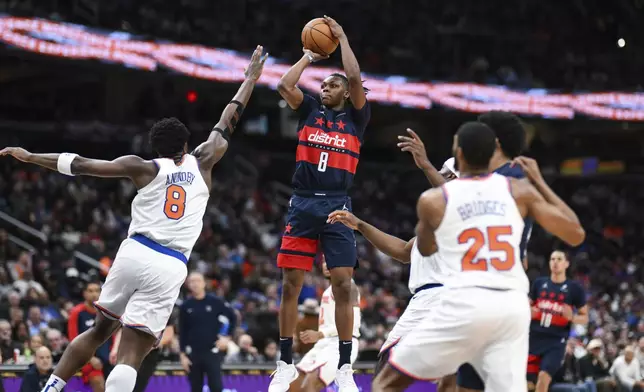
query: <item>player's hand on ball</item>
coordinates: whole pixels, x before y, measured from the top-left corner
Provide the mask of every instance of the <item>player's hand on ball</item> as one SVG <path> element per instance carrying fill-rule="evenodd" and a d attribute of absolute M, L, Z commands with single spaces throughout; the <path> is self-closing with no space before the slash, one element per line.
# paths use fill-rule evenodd
<path fill-rule="evenodd" d="M 263 47 L 259 44 L 253 53 L 251 58 L 251 62 L 245 70 L 245 78 L 256 81 L 258 80 L 262 73 L 264 64 L 268 57 L 268 53 L 263 55 Z"/>
<path fill-rule="evenodd" d="M 23 162 L 28 162 L 29 158 L 31 154 L 30 152 L 22 148 L 16 147 L 7 147 L 1 150 L 0 151 L 0 156 L 4 156 L 9 155 Z"/>
<path fill-rule="evenodd" d="M 308 49 L 304 48 L 303 47 L 303 51 L 305 55 L 309 58 L 311 62 L 316 62 L 322 60 L 327 59 L 330 57 L 328 55 L 324 55 L 316 53 Z"/>
<path fill-rule="evenodd" d="M 421 169 L 425 170 L 429 168 L 431 164 L 427 156 L 426 150 L 424 144 L 418 135 L 412 130 L 408 128 L 407 131 L 410 136 L 397 136 L 400 141 L 397 145 L 403 152 L 407 152 L 411 153 L 416 165 Z"/>
<path fill-rule="evenodd" d="M 534 159 L 523 156 L 519 156 L 513 160 L 512 165 L 519 165 L 522 169 L 529 180 L 533 183 L 541 182 L 544 181 L 543 177 L 540 171 L 538 164 Z"/>
<path fill-rule="evenodd" d="M 348 211 L 344 210 L 339 210 L 333 212 L 328 216 L 327 223 L 333 224 L 337 223 L 341 223 L 350 228 L 357 231 L 360 220 L 355 215 Z"/>
<path fill-rule="evenodd" d="M 343 28 L 332 18 L 325 15 L 324 18 L 330 29 L 332 34 L 337 38 L 339 39 L 344 37 L 345 35 Z"/>
<path fill-rule="evenodd" d="M 313 344 L 315 343 L 323 337 L 322 333 L 318 331 L 308 330 L 300 333 L 300 340 L 305 344 Z"/>

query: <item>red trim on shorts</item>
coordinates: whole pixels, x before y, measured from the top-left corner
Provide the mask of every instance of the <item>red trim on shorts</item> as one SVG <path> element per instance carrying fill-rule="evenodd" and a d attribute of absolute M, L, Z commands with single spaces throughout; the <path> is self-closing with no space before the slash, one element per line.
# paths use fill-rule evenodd
<path fill-rule="evenodd" d="M 283 236 L 280 249 L 285 250 L 301 252 L 309 253 L 315 255 L 318 249 L 318 239 L 313 239 L 298 237 L 287 236 Z"/>
<path fill-rule="evenodd" d="M 279 253 L 277 259 L 277 266 L 280 268 L 289 268 L 307 271 L 311 271 L 313 266 L 314 261 L 314 257 L 310 256 L 294 255 Z"/>
<path fill-rule="evenodd" d="M 388 362 L 388 364 L 392 367 L 397 371 L 405 376 L 418 381 L 425 381 L 434 382 L 440 380 L 440 378 L 421 378 L 414 375 L 403 369 L 401 365 L 397 364 L 393 361 L 393 351 L 394 353 L 393 346 L 392 346 L 389 357 Z"/>
<path fill-rule="evenodd" d="M 540 362 L 541 360 L 539 356 L 530 354 L 528 358 L 527 371 L 528 374 L 538 374 L 540 371 Z"/>
<path fill-rule="evenodd" d="M 106 316 L 111 319 L 118 320 L 120 320 L 121 316 L 119 316 L 103 307 L 96 302 L 94 302 L 94 306 Z"/>

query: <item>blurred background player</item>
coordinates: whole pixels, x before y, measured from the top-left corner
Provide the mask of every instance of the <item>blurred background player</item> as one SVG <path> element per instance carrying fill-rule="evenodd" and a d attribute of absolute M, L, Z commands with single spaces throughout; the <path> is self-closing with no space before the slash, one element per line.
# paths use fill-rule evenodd
<path fill-rule="evenodd" d="M 208 139 L 191 154 L 186 153 L 190 132 L 178 119 L 164 119 L 154 124 L 150 132 L 150 144 L 160 158 L 148 161 L 133 155 L 123 156 L 112 161 L 95 160 L 68 153 L 56 154 L 33 154 L 21 148 L 8 147 L 0 151 L 0 155 L 9 155 L 21 161 L 38 165 L 71 176 L 80 174 L 101 177 L 130 178 L 139 191 L 132 202 L 132 219 L 128 233 L 129 237 L 123 241 L 95 307 L 99 310 L 94 327 L 81 334 L 69 344 L 43 392 L 60 392 L 70 378 L 90 360 L 96 350 L 122 325 L 126 327 L 122 332 L 117 357 L 117 364 L 106 381 L 106 392 L 132 392 L 141 362 L 153 347 L 166 326 L 187 274 L 186 264 L 193 247 L 200 234 L 211 187 L 211 170 L 228 149 L 228 140 L 244 109 L 261 74 L 267 55 L 262 56 L 263 47 L 258 46 L 245 73 L 246 78 L 231 102 L 224 110 Z"/>
<path fill-rule="evenodd" d="M 336 377 L 336 363 L 339 359 L 338 340 L 338 333 L 335 321 L 335 301 L 331 285 L 322 293 L 320 309 L 318 330 L 307 330 L 300 333 L 300 341 L 305 344 L 314 344 L 313 348 L 307 352 L 297 366 L 300 374 L 298 378 L 291 386 L 290 391 L 317 392 L 331 385 Z M 353 341 L 351 357 L 351 365 L 358 358 L 358 339 L 360 335 L 361 314 L 359 305 L 360 297 L 357 286 L 352 282 L 351 293 L 354 314 L 353 321 Z M 329 280 L 330 274 L 326 262 L 322 261 L 322 267 L 323 275 Z"/>
<path fill-rule="evenodd" d="M 547 230 L 573 245 L 581 244 L 585 235 L 575 214 L 562 212 L 554 205 L 546 201 L 529 183 L 515 181 L 496 174 L 489 174 L 489 166 L 496 144 L 494 132 L 484 124 L 472 121 L 461 126 L 454 139 L 454 152 L 461 177 L 444 185 L 441 189 L 430 189 L 419 198 L 417 235 L 418 247 L 421 255 L 430 255 L 434 252 L 433 241 L 435 237 L 439 254 L 453 273 L 446 284 L 447 290 L 441 298 L 439 306 L 393 348 L 388 364 L 373 382 L 373 391 L 403 391 L 415 378 L 432 379 L 454 373 L 460 364 L 467 362 L 472 363 L 483 377 L 487 391 L 500 392 L 527 390 L 527 382 L 523 376 L 528 355 L 528 329 L 529 311 L 525 297 L 529 290 L 529 283 L 520 261 L 520 246 L 525 216 L 530 214 Z"/>
<path fill-rule="evenodd" d="M 296 85 L 304 70 L 312 63 L 326 57 L 306 50 L 304 55 L 281 79 L 278 85 L 278 91 L 291 108 L 297 112 L 300 120 L 298 127 L 299 142 L 296 154 L 296 167 L 293 179 L 293 195 L 290 202 L 277 263 L 283 271 L 283 285 L 279 319 L 281 356 L 269 388 L 269 392 L 285 392 L 298 375 L 292 359 L 293 336 L 298 318 L 298 298 L 303 284 L 305 271 L 310 271 L 320 242 L 330 272 L 331 286 L 336 303 L 335 312 L 339 341 L 340 355 L 336 380 L 342 392 L 357 391 L 350 362 L 352 350 L 353 306 L 351 299 L 352 276 L 357 260 L 354 231 L 340 224 L 334 225 L 325 223 L 330 212 L 340 209 L 352 210 L 351 200 L 347 193 L 356 171 L 365 130 L 370 118 L 370 108 L 362 83 L 359 66 L 341 26 L 331 18 L 324 17 L 333 35 L 339 40 L 342 54 L 342 61 L 346 75 L 334 74 L 326 78 L 321 85 L 320 102 L 311 96 L 304 94 Z"/>
<path fill-rule="evenodd" d="M 529 341 L 528 381 L 536 384 L 536 392 L 548 392 L 553 377 L 560 368 L 564 360 L 567 341 L 572 324 L 586 325 L 588 321 L 588 308 L 586 304 L 586 295 L 583 288 L 578 282 L 568 279 L 566 272 L 569 266 L 569 262 L 566 253 L 560 250 L 556 250 L 551 253 L 549 264 L 551 273 L 549 277 L 542 277 L 534 280 L 530 293 L 530 297 L 532 304 L 532 317 Z"/>
<path fill-rule="evenodd" d="M 203 275 L 198 272 L 193 272 L 188 276 L 187 284 L 192 296 L 186 299 L 181 306 L 179 318 L 180 345 L 181 351 L 180 357 L 182 366 L 188 374 L 192 392 L 202 392 L 204 384 L 204 376 L 207 376 L 210 391 L 219 392 L 223 390 L 221 367 L 224 352 L 229 341 L 228 335 L 235 331 L 236 323 L 236 315 L 230 306 L 216 295 L 206 292 L 206 283 Z"/>
<path fill-rule="evenodd" d="M 71 343 L 78 336 L 93 327 L 96 319 L 96 309 L 94 304 L 99 298 L 101 291 L 100 285 L 94 282 L 86 283 L 83 293 L 84 302 L 75 306 L 70 312 L 68 322 L 68 338 Z M 110 374 L 111 366 L 109 360 L 110 352 L 110 348 L 112 341 L 108 340 L 99 347 L 91 359 L 81 370 L 83 381 L 89 384 L 94 392 L 101 392 L 105 390 L 105 377 Z"/>

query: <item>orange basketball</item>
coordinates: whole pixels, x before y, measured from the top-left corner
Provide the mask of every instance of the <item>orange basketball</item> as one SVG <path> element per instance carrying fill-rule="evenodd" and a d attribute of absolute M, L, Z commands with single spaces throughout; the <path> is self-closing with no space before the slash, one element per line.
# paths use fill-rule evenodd
<path fill-rule="evenodd" d="M 330 55 L 335 51 L 339 43 L 339 40 L 333 36 L 329 27 L 323 18 L 316 18 L 306 24 L 302 31 L 301 36 L 303 47 L 321 55 Z"/>

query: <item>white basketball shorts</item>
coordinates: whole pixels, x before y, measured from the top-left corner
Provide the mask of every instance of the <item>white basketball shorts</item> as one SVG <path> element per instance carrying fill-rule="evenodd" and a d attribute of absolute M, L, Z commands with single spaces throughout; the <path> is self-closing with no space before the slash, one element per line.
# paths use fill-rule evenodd
<path fill-rule="evenodd" d="M 417 327 L 420 323 L 439 303 L 441 292 L 446 289 L 442 286 L 427 289 L 417 292 L 410 300 L 405 310 L 392 329 L 389 333 L 385 342 L 380 350 L 381 353 L 395 345 L 400 339 L 408 334 L 412 330 Z"/>
<path fill-rule="evenodd" d="M 519 291 L 509 290 L 496 290 L 476 287 L 444 289 L 439 303 L 418 326 L 400 340 L 391 350 L 389 364 L 404 374 L 416 379 L 433 380 L 456 372 L 459 366 L 464 363 L 471 363 L 484 380 L 486 392 L 522 392 L 527 390 L 526 373 L 528 354 L 528 336 L 530 320 L 530 308 L 527 294 Z"/>
<path fill-rule="evenodd" d="M 327 387 L 334 382 L 340 357 L 339 350 L 339 341 L 338 337 L 330 337 L 319 340 L 313 347 L 302 359 L 297 365 L 297 369 L 304 373 L 311 373 L 317 371 L 320 379 Z M 359 339 L 353 338 L 352 343 L 351 362 L 352 364 L 357 360 L 359 349 Z"/>
<path fill-rule="evenodd" d="M 166 248 L 144 237 L 134 236 L 138 239 L 127 238 L 122 242 L 95 306 L 108 318 L 121 321 L 124 326 L 141 330 L 159 338 L 166 326 L 187 275 L 187 266 L 180 258 L 186 259 L 180 252 Z"/>

